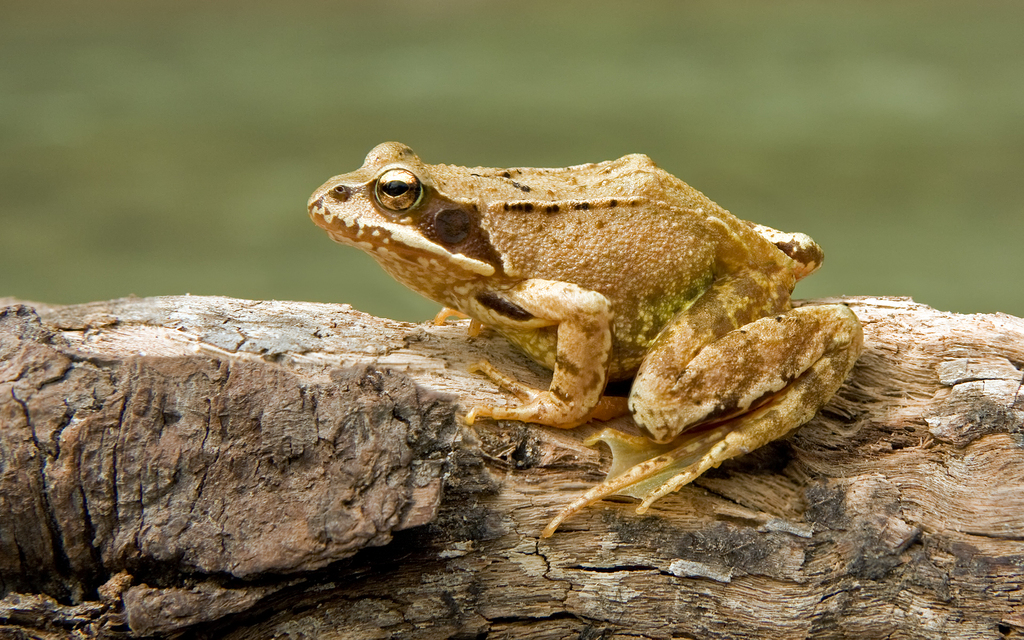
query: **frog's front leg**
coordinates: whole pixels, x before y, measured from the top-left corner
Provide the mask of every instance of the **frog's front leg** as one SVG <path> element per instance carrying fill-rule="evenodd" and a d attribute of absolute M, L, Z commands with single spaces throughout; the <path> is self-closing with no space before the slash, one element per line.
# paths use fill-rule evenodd
<path fill-rule="evenodd" d="M 608 478 L 562 510 L 541 534 L 549 537 L 564 519 L 601 498 L 618 493 L 643 499 L 637 513 L 643 513 L 655 500 L 692 481 L 708 469 L 767 444 L 812 418 L 840 387 L 861 352 L 862 331 L 856 316 L 844 305 L 803 307 L 760 319 L 728 333 L 701 349 L 689 362 L 673 364 L 663 353 L 685 352 L 690 346 L 674 344 L 671 327 L 642 367 L 631 392 L 630 407 L 638 424 L 650 435 L 650 441 L 606 430 L 593 438 L 591 444 L 603 440 L 613 451 L 613 465 Z"/>
<path fill-rule="evenodd" d="M 490 291 L 475 297 L 471 314 L 506 335 L 534 358 L 553 369 L 552 381 L 548 390 L 532 389 L 499 373 L 486 362 L 476 368 L 524 400 L 524 404 L 511 407 L 480 405 L 473 408 L 465 418 L 471 424 L 479 417 L 516 420 L 569 429 L 583 423 L 598 409 L 607 379 L 607 370 L 612 344 L 611 326 L 612 314 L 609 302 L 604 295 L 570 283 L 533 279 L 501 292 Z"/>

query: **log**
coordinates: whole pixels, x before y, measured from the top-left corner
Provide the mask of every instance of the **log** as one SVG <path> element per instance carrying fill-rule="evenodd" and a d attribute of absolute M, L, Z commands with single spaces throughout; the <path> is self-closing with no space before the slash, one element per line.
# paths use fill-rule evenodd
<path fill-rule="evenodd" d="M 811 301 L 849 304 L 864 324 L 865 350 L 849 380 L 815 419 L 782 440 L 726 463 L 637 516 L 631 499 L 605 500 L 570 518 L 551 539 L 537 536 L 558 509 L 602 478 L 609 454 L 580 444 L 600 427 L 633 429 L 628 417 L 564 432 L 528 424 L 483 421 L 469 428 L 460 418 L 473 403 L 508 401 L 489 381 L 466 370 L 482 357 L 524 381 L 546 387 L 547 375 L 490 330 L 469 338 L 465 322 L 415 325 L 373 317 L 339 305 L 185 296 L 119 300 L 64 307 L 0 300 L 0 638 L 706 638 L 1007 638 L 1024 636 L 1024 320 L 1006 315 L 956 315 L 897 298 L 851 298 Z"/>

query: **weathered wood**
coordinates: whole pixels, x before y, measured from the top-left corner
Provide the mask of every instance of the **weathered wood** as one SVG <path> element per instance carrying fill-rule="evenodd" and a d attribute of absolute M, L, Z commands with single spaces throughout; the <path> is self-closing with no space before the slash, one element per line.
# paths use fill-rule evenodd
<path fill-rule="evenodd" d="M 536 537 L 557 509 L 600 478 L 608 455 L 580 445 L 601 423 L 566 432 L 513 423 L 462 425 L 458 406 L 504 398 L 487 380 L 466 373 L 467 365 L 484 357 L 524 380 L 544 385 L 545 375 L 490 332 L 468 339 L 464 322 L 440 327 L 383 321 L 342 306 L 175 296 L 53 307 L 0 300 L 0 321 L 0 596 L 0 638 L 130 637 L 503 638 L 807 638 L 995 638 L 1024 636 L 1024 320 L 1004 315 L 955 316 L 901 299 L 845 299 L 865 324 L 866 349 L 851 378 L 819 416 L 786 439 L 723 465 L 638 516 L 629 501 L 603 502 L 570 519 L 550 540 Z"/>

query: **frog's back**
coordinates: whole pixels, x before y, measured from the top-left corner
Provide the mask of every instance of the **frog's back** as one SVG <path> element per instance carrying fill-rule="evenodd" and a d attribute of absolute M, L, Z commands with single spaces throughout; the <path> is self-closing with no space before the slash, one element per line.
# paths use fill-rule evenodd
<path fill-rule="evenodd" d="M 431 172 L 438 190 L 445 193 L 447 182 L 473 186 L 461 192 L 473 196 L 467 201 L 483 213 L 482 224 L 502 261 L 503 272 L 512 279 L 540 278 L 570 282 L 601 292 L 613 299 L 624 294 L 623 282 L 636 282 L 675 296 L 700 289 L 722 257 L 719 246 L 762 248 L 772 260 L 770 245 L 747 224 L 731 215 L 697 190 L 656 166 L 646 155 L 634 154 L 610 161 L 555 169 L 499 169 L 434 166 Z"/>
<path fill-rule="evenodd" d="M 483 215 L 482 223 L 501 261 L 502 270 L 510 283 L 533 278 L 574 283 L 607 296 L 617 317 L 615 331 L 619 349 L 641 353 L 665 323 L 703 293 L 723 268 L 722 260 L 750 260 L 750 255 L 728 255 L 752 251 L 755 259 L 772 261 L 786 258 L 746 223 L 731 215 L 697 190 L 656 166 L 646 155 L 634 154 L 611 161 L 558 169 L 494 169 L 436 166 L 432 174 L 438 189 L 445 192 L 445 182 L 474 184 L 474 205 Z"/>

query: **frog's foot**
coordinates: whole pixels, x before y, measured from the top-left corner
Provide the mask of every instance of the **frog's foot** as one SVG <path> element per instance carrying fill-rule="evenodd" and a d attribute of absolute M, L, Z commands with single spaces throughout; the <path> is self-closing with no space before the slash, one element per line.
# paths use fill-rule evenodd
<path fill-rule="evenodd" d="M 478 405 L 472 408 L 466 415 L 466 422 L 471 425 L 480 417 L 489 417 L 497 420 L 506 419 L 536 422 L 538 415 L 544 411 L 544 396 L 547 392 L 526 385 L 498 370 L 485 359 L 472 365 L 468 368 L 471 373 L 483 373 L 501 388 L 511 393 L 525 403 L 516 407 L 502 407 L 491 405 Z"/>
<path fill-rule="evenodd" d="M 589 490 L 560 511 L 542 533 L 542 537 L 549 537 L 564 520 L 591 504 L 611 495 L 623 495 L 641 499 L 635 511 L 642 515 L 657 500 L 691 482 L 708 470 L 731 458 L 744 455 L 771 441 L 787 430 L 786 404 L 799 404 L 800 397 L 798 393 L 769 403 L 750 413 L 695 433 L 688 433 L 669 443 L 659 444 L 639 436 L 633 436 L 611 429 L 605 429 L 584 442 L 590 447 L 602 442 L 609 446 L 612 454 L 612 463 L 605 481 Z"/>
<path fill-rule="evenodd" d="M 516 396 L 524 404 L 511 407 L 501 407 L 490 405 L 479 405 L 472 408 L 466 415 L 466 422 L 471 425 L 480 417 L 488 417 L 498 420 L 514 420 L 536 423 L 563 429 L 573 428 L 592 419 L 605 421 L 628 414 L 628 399 L 624 397 L 610 396 L 602 396 L 595 407 L 582 412 L 575 402 L 562 399 L 550 391 L 537 389 L 523 383 L 501 372 L 484 359 L 470 366 L 469 371 L 473 373 L 483 373 L 500 387 Z"/>
<path fill-rule="evenodd" d="M 584 442 L 590 447 L 602 442 L 610 447 L 612 454 L 612 464 L 605 481 L 593 487 L 560 511 L 542 532 L 541 537 L 550 537 L 561 523 L 586 507 L 604 498 L 614 495 L 626 495 L 644 500 L 636 511 L 642 514 L 653 500 L 647 500 L 647 496 L 660 492 L 663 486 L 683 476 L 688 477 L 680 486 L 699 476 L 707 467 L 701 468 L 704 460 L 716 446 L 727 438 L 730 430 L 728 426 L 718 426 L 696 434 L 689 434 L 670 443 L 656 444 L 646 438 L 631 435 L 612 429 L 604 429 Z"/>
<path fill-rule="evenodd" d="M 445 325 L 448 319 L 453 317 L 459 319 L 470 319 L 471 321 L 467 332 L 470 337 L 475 337 L 480 334 L 484 326 L 481 322 L 457 310 L 445 307 L 432 319 L 435 326 L 441 326 Z"/>

